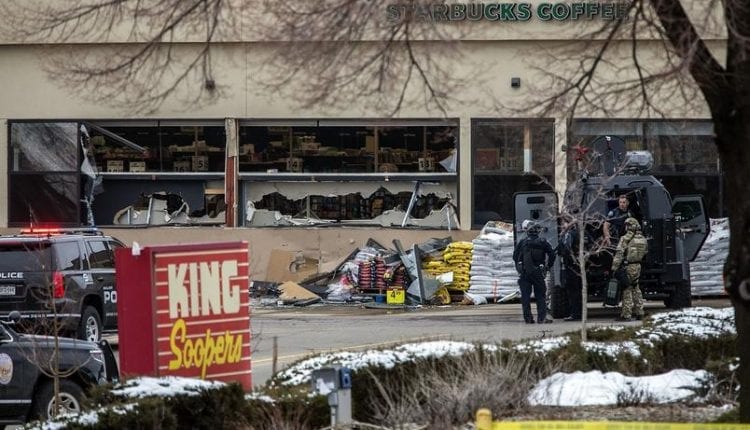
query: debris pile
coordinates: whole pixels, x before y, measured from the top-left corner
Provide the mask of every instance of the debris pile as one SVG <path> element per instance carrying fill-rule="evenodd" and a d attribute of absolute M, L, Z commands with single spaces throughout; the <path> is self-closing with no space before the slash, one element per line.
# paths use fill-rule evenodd
<path fill-rule="evenodd" d="M 513 225 L 501 222 L 488 222 L 472 242 L 459 241 L 453 242 L 451 238 L 432 239 L 404 250 L 398 240 L 394 240 L 395 249 L 387 248 L 371 238 L 363 247 L 354 250 L 332 273 L 317 273 L 317 261 L 289 251 L 273 250 L 268 273 L 272 282 L 255 282 L 255 296 L 266 294 L 279 298 L 272 303 L 301 306 L 324 301 L 328 303 L 376 302 L 385 306 L 387 298 L 397 297 L 400 305 L 406 292 L 404 304 L 447 304 L 452 302 L 477 303 L 510 301 L 518 298 L 518 277 L 512 260 L 513 248 Z M 728 219 L 711 219 L 711 233 L 695 261 L 691 263 L 691 280 L 693 296 L 724 295 L 721 269 L 728 252 L 729 240 Z M 302 294 L 302 289 L 313 295 Z"/>

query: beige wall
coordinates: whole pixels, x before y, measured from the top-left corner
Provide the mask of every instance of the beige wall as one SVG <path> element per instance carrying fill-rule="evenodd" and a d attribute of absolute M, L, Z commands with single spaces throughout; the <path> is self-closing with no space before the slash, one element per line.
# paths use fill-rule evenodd
<path fill-rule="evenodd" d="M 88 93 L 74 93 L 59 80 L 48 61 L 54 55 L 65 55 L 66 51 L 96 50 L 105 56 L 122 47 L 85 45 L 68 46 L 0 45 L 0 80 L 3 84 L 3 95 L 0 100 L 0 190 L 7 189 L 7 120 L 34 119 L 44 120 L 67 119 L 222 119 L 367 118 L 382 118 L 388 114 L 374 108 L 370 100 L 363 99 L 344 106 L 314 106 L 303 110 L 293 96 L 302 89 L 292 86 L 280 94 L 263 86 L 264 77 L 260 68 L 284 44 L 255 42 L 218 44 L 213 49 L 217 84 L 227 88 L 222 98 L 196 104 L 183 101 L 192 95 L 190 89 L 182 90 L 155 112 L 147 115 L 108 105 L 92 103 Z M 434 53 L 436 62 L 446 68 L 461 85 L 453 89 L 447 88 L 453 99 L 445 112 L 418 103 L 406 105 L 398 114 L 398 118 L 460 118 L 460 157 L 458 193 L 461 228 L 468 230 L 471 216 L 471 118 L 531 117 L 535 113 L 520 114 L 514 110 L 530 106 L 550 92 L 549 83 L 539 70 L 553 70 L 557 62 L 552 54 L 574 51 L 583 47 L 559 39 L 573 36 L 559 31 L 571 29 L 559 23 L 502 24 L 480 31 L 488 22 L 472 28 L 460 44 L 445 46 L 440 42 L 423 42 L 419 48 Z M 671 118 L 708 118 L 708 113 L 699 96 L 690 104 L 674 97 L 674 91 L 663 90 L 652 98 L 653 102 Z M 644 40 L 639 46 L 641 59 L 646 67 L 657 65 L 663 57 L 661 42 Z M 641 115 L 636 104 L 614 99 L 607 115 L 617 118 L 632 118 Z M 565 141 L 564 113 L 558 112 L 546 116 L 557 117 L 555 151 L 558 156 Z M 558 190 L 565 186 L 564 157 L 556 157 L 556 177 Z M 612 52 L 614 63 L 629 56 L 629 44 L 621 41 Z M 605 111 L 583 105 L 579 111 L 579 117 L 604 117 Z M 632 78 L 632 73 L 610 67 L 607 79 L 620 80 Z M 0 200 L 0 226 L 7 226 L 7 192 Z M 709 45 L 720 57 L 724 50 L 724 40 L 709 40 Z M 510 88 L 510 77 L 521 77 L 521 89 Z M 178 47 L 176 52 L 194 51 L 198 46 L 186 44 Z M 423 94 L 414 91 L 408 95 L 418 102 Z"/>
<path fill-rule="evenodd" d="M 186 228 L 175 227 L 171 228 L 148 228 L 102 229 L 106 234 L 114 236 L 130 247 L 135 240 L 141 247 L 162 244 L 182 244 L 220 242 L 243 240 L 248 242 L 251 265 L 251 280 L 265 280 L 270 254 L 273 249 L 303 252 L 304 256 L 318 260 L 320 273 L 332 271 L 356 249 L 364 246 L 368 239 L 372 238 L 382 245 L 395 250 L 392 240 L 397 238 L 405 248 L 411 249 L 412 245 L 421 243 L 431 238 L 441 238 L 450 237 L 454 240 L 463 240 L 470 241 L 478 235 L 478 231 L 412 230 L 363 228 L 307 228 L 303 229 L 289 228 L 271 228 L 263 229 L 241 228 L 237 229 L 213 227 L 205 228 Z M 1 234 L 17 233 L 19 229 L 0 229 Z"/>

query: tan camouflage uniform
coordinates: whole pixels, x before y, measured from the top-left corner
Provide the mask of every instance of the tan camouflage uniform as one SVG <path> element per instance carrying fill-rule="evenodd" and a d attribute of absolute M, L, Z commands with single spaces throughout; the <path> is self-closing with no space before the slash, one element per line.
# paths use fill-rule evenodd
<path fill-rule="evenodd" d="M 622 304 L 621 317 L 627 319 L 634 315 L 642 318 L 644 314 L 642 294 L 638 283 L 641 271 L 641 263 L 629 263 L 625 268 L 629 282 L 629 286 L 622 291 Z M 629 243 L 635 235 L 635 231 L 627 231 L 625 235 L 620 238 L 612 266 L 613 273 L 617 271 L 623 262 Z"/>

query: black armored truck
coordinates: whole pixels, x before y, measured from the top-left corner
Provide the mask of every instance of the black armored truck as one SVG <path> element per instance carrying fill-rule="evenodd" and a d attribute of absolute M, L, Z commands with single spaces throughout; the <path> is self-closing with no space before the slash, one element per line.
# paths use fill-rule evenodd
<path fill-rule="evenodd" d="M 585 148 L 577 148 L 578 179 L 570 184 L 565 193 L 562 206 L 558 204 L 557 194 L 552 191 L 528 192 L 516 193 L 514 197 L 514 238 L 516 243 L 525 236 L 522 225 L 524 220 L 532 220 L 541 225 L 543 235 L 554 247 L 558 244 L 559 235 L 567 222 L 584 227 L 587 290 L 589 300 L 604 300 L 611 275 L 611 262 L 617 242 L 606 245 L 603 239 L 608 214 L 617 207 L 619 198 L 624 195 L 628 200 L 630 214 L 638 220 L 648 241 L 648 252 L 642 262 L 640 285 L 645 300 L 662 300 L 667 307 L 677 309 L 691 306 L 690 261 L 695 259 L 709 233 L 709 223 L 702 196 L 694 195 L 672 197 L 659 180 L 648 173 L 653 163 L 651 155 L 644 151 L 625 151 L 625 141 L 615 136 L 602 136 L 595 139 Z M 548 286 L 551 290 L 550 305 L 553 318 L 560 318 L 568 315 L 567 300 L 561 274 L 559 258 L 548 277 Z"/>

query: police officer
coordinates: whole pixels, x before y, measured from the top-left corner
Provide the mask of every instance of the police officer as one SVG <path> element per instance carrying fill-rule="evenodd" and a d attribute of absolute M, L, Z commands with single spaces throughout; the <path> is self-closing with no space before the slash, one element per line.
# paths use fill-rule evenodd
<path fill-rule="evenodd" d="M 624 222 L 626 232 L 620 239 L 613 262 L 612 268 L 614 273 L 619 274 L 618 279 L 625 278 L 620 283 L 622 289 L 622 309 L 617 321 L 631 321 L 633 316 L 639 320 L 643 318 L 644 314 L 642 293 L 639 287 L 639 279 L 641 271 L 641 262 L 648 249 L 647 239 L 642 235 L 640 224 L 635 218 L 629 217 Z"/>
<path fill-rule="evenodd" d="M 626 195 L 623 194 L 618 197 L 618 207 L 608 212 L 606 221 L 604 222 L 603 233 L 604 241 L 606 246 L 610 246 L 613 241 L 617 241 L 625 232 L 625 220 L 629 217 L 633 217 L 632 213 L 629 209 L 629 201 Z"/>
<path fill-rule="evenodd" d="M 578 228 L 573 220 L 564 227 L 564 231 L 559 242 L 557 252 L 561 259 L 561 277 L 568 301 L 568 316 L 563 319 L 566 321 L 579 321 L 582 317 L 582 289 L 581 272 L 578 259 L 579 243 Z M 584 246 L 589 245 L 590 239 L 587 233 L 584 239 Z"/>
<path fill-rule="evenodd" d="M 536 299 L 537 317 L 537 323 L 552 323 L 551 319 L 546 319 L 546 292 L 545 275 L 554 262 L 555 256 L 552 246 L 546 239 L 539 237 L 541 227 L 535 222 L 530 222 L 527 228 L 527 237 L 520 241 L 514 250 L 513 257 L 517 270 L 520 276 L 518 281 L 521 292 L 522 309 L 524 319 L 527 324 L 534 324 L 530 303 L 532 290 Z"/>

